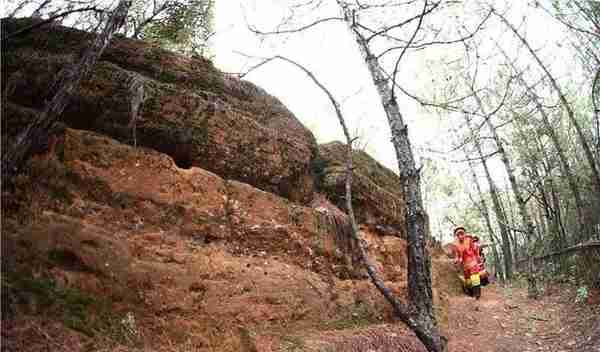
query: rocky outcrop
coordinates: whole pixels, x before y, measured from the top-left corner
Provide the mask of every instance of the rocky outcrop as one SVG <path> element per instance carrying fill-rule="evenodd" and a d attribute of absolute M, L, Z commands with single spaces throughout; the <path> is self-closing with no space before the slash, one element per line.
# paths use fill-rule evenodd
<path fill-rule="evenodd" d="M 181 169 L 168 156 L 147 148 L 134 148 L 94 132 L 67 129 L 55 156 L 37 155 L 30 161 L 26 172 L 18 178 L 15 193 L 3 196 L 3 259 L 16 258 L 9 267 L 46 271 L 61 288 L 51 292 L 81 292 L 98 297 L 110 297 L 110 315 L 117 321 L 135 320 L 136 331 L 129 338 L 152 347 L 189 342 L 199 350 L 237 351 L 247 342 L 259 351 L 270 351 L 291 341 L 314 341 L 314 331 L 354 328 L 393 321 L 392 310 L 352 261 L 352 246 L 339 245 L 340 234 L 329 218 L 332 212 L 342 213 L 322 198 L 311 207 L 300 206 L 286 199 L 237 181 L 227 180 L 200 168 Z M 382 236 L 364 226 L 362 235 L 387 283 L 399 297 L 404 297 L 406 290 L 405 267 L 405 241 L 398 237 Z M 384 339 L 392 345 L 416 342 L 412 335 L 385 333 Z M 81 334 L 75 345 L 85 345 L 88 338 Z M 8 336 L 25 336 L 9 329 Z M 14 316 L 34 317 L 25 311 Z M 316 339 L 326 344 L 338 342 Z M 249 330 L 250 342 L 244 337 Z"/>
<path fill-rule="evenodd" d="M 388 235 L 396 235 L 406 239 L 404 224 L 405 204 L 399 177 L 390 170 L 379 163 L 363 151 L 355 151 L 353 155 L 353 163 L 354 167 L 352 188 L 353 192 L 353 205 L 357 220 L 361 223 L 369 225 Z M 341 209 L 345 209 L 344 189 L 345 185 L 345 162 L 346 154 L 345 145 L 339 142 L 333 142 L 327 144 L 319 145 L 319 155 L 318 163 L 320 167 L 317 173 L 319 180 L 319 188 L 331 201 Z"/>
<path fill-rule="evenodd" d="M 48 142 L 38 146 L 22 173 L 15 178 L 13 187 L 2 193 L 3 342 L 9 350 L 219 351 L 364 350 L 379 346 L 419 351 L 423 346 L 394 318 L 389 305 L 369 282 L 356 256 L 357 244 L 349 236 L 348 218 L 343 212 L 343 146 L 337 142 L 317 148 L 312 136 L 281 103 L 250 83 L 224 76 L 203 59 L 180 57 L 133 40 L 121 39 L 114 42 L 65 112 L 64 122 L 72 128 L 58 127 Z M 52 77 L 85 47 L 89 34 L 59 26 L 11 42 L 3 51 L 2 143 L 6 143 L 42 109 Z M 406 245 L 402 224 L 404 204 L 397 176 L 360 151 L 355 154 L 354 200 L 365 246 L 389 288 L 403 301 L 406 293 Z M 436 313 L 444 326 L 447 306 L 444 262 L 434 260 L 433 276 Z M 2 20 L 3 33 L 31 20 Z"/>
<path fill-rule="evenodd" d="M 142 42 L 128 39 L 115 39 L 106 50 L 89 78 L 85 81 L 63 114 L 63 121 L 72 127 L 100 132 L 126 143 L 149 147 L 172 156 L 180 167 L 198 166 L 227 178 L 237 180 L 301 203 L 309 203 L 314 192 L 310 164 L 316 150 L 314 136 L 278 100 L 252 84 L 224 74 L 213 67 L 212 63 L 202 58 L 185 58 Z M 42 109 L 46 101 L 54 78 L 64 65 L 72 63 L 87 44 L 91 34 L 70 28 L 54 25 L 8 42 L 2 50 L 2 77 L 5 100 L 27 108 Z M 32 23 L 30 19 L 2 19 L 2 33 L 9 33 Z"/>

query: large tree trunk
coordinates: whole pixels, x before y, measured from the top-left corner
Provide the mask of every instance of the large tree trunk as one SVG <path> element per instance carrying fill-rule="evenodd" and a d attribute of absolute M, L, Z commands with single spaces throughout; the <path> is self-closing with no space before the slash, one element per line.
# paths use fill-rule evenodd
<path fill-rule="evenodd" d="M 507 280 L 511 280 L 513 275 L 513 256 L 509 232 L 507 225 L 507 220 L 501 204 L 496 185 L 491 176 L 487 161 L 484 156 L 480 142 L 472 128 L 469 118 L 465 116 L 466 122 L 471 134 L 478 155 L 481 159 L 481 161 L 489 185 L 493 208 L 495 213 L 502 240 L 502 247 L 504 262 L 505 275 Z"/>
<path fill-rule="evenodd" d="M 90 47 L 86 50 L 78 63 L 65 67 L 58 75 L 52 87 L 56 90 L 53 97 L 47 104 L 36 120 L 26 127 L 24 131 L 19 134 L 12 145 L 8 147 L 2 157 L 2 180 L 6 183 L 16 174 L 26 159 L 30 157 L 32 147 L 48 138 L 48 132 L 51 126 L 59 120 L 64 109 L 79 86 L 82 79 L 88 75 L 110 41 L 114 33 L 121 27 L 125 20 L 131 4 L 131 0 L 121 0 L 108 20 L 102 32 L 96 36 Z"/>
<path fill-rule="evenodd" d="M 528 293 L 529 297 L 534 299 L 538 297 L 538 292 L 536 280 L 536 272 L 533 258 L 534 256 L 534 245 L 535 229 L 529 213 L 519 185 L 516 179 L 512 165 L 503 143 L 494 125 L 492 124 L 491 117 L 487 115 L 486 108 L 480 97 L 475 91 L 471 91 L 478 105 L 480 110 L 486 116 L 485 122 L 491 132 L 496 146 L 502 162 L 505 167 L 514 197 L 517 203 L 518 208 L 525 231 L 528 262 L 528 271 L 527 275 L 528 281 Z"/>
<path fill-rule="evenodd" d="M 430 257 L 426 245 L 426 222 L 420 190 L 420 175 L 417 169 L 409 139 L 407 127 L 404 121 L 385 74 L 376 57 L 372 54 L 364 37 L 360 34 L 355 26 L 352 14 L 346 9 L 342 7 L 348 24 L 356 40 L 386 113 L 398 162 L 403 191 L 407 203 L 406 222 L 407 226 L 408 283 L 408 294 L 410 303 L 415 309 L 413 319 L 419 322 L 422 329 L 415 332 L 429 351 L 446 351 L 446 340 L 440 334 L 434 314 L 431 281 Z"/>
<path fill-rule="evenodd" d="M 514 34 L 523 44 L 530 53 L 551 83 L 554 89 L 559 96 L 562 105 L 567 112 L 569 120 L 573 125 L 575 129 L 584 152 L 585 157 L 592 171 L 592 183 L 593 183 L 597 193 L 597 197 L 600 197 L 600 174 L 592 151 L 580 125 L 576 118 L 573 110 L 562 91 L 557 82 L 536 53 L 531 47 L 527 41 L 509 21 L 504 16 L 492 9 L 492 10 L 500 19 Z"/>

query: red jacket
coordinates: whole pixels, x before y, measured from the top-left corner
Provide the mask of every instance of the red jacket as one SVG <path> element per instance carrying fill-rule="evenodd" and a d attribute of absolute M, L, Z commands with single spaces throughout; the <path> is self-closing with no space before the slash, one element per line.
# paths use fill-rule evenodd
<path fill-rule="evenodd" d="M 461 242 L 458 238 L 454 243 L 455 255 L 458 261 L 462 266 L 466 277 L 472 272 L 478 272 L 481 261 L 479 254 L 479 246 L 473 241 L 473 237 L 469 235 L 465 235 Z"/>

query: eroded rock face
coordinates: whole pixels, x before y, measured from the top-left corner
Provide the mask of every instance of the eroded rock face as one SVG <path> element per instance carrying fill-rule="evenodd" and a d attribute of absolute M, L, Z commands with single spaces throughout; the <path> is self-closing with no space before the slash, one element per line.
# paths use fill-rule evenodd
<path fill-rule="evenodd" d="M 167 155 L 145 148 L 134 148 L 94 132 L 67 129 L 56 154 L 35 156 L 19 179 L 15 193 L 3 199 L 3 259 L 15 257 L 15 266 L 35 267 L 54 278 L 60 287 L 80 290 L 95 297 L 109 297 L 112 303 L 110 312 L 120 321 L 130 315 L 136 318 L 137 339 L 156 349 L 172 344 L 192 343 L 200 351 L 241 351 L 247 343 L 258 351 L 274 351 L 291 340 L 311 345 L 313 340 L 336 345 L 338 340 L 314 336 L 313 331 L 331 330 L 333 337 L 337 330 L 393 322 L 392 310 L 352 260 L 352 244 L 339 237 L 345 235 L 325 220 L 328 215 L 345 216 L 322 197 L 310 207 L 301 206 L 284 198 L 237 181 L 227 180 L 201 168 L 182 169 Z M 387 284 L 402 300 L 406 292 L 404 240 L 375 233 L 364 227 L 362 235 Z M 405 341 L 418 344 L 413 336 L 395 330 L 394 334 L 382 336 L 393 345 Z M 73 345 L 84 345 L 93 340 L 83 335 L 71 336 L 63 327 L 62 334 L 76 340 Z M 13 342 L 25 333 L 8 329 L 7 335 Z M 58 259 L 47 269 L 44 263 L 48 258 Z M 24 327 L 23 322 L 15 321 L 15 327 Z M 33 339 L 37 347 L 44 342 Z"/>
<path fill-rule="evenodd" d="M 281 102 L 253 84 L 225 75 L 213 67 L 212 63 L 202 58 L 185 58 L 142 42 L 128 39 L 114 39 L 101 58 L 90 77 L 84 81 L 63 115 L 63 120 L 71 127 L 100 132 L 126 143 L 149 147 L 170 155 L 180 167 L 198 166 L 227 178 L 241 181 L 300 203 L 309 203 L 313 193 L 313 183 L 309 166 L 316 150 L 315 140 L 311 132 L 305 128 Z M 5 45 L 2 52 L 2 78 L 6 100 L 28 108 L 41 109 L 49 97 L 50 87 L 55 76 L 64 66 L 75 61 L 90 39 L 91 34 L 60 26 L 49 26 L 32 34 L 13 40 Z M 32 23 L 30 19 L 3 19 L 2 32 L 7 33 Z"/>
<path fill-rule="evenodd" d="M 380 164 L 367 154 L 361 151 L 355 151 L 353 157 L 354 168 L 352 189 L 353 193 L 353 205 L 357 220 L 361 223 L 369 225 L 385 235 L 396 235 L 406 239 L 404 222 L 405 212 L 405 204 L 399 177 L 390 170 Z M 346 153 L 344 144 L 337 142 L 319 145 L 319 154 L 321 170 L 319 170 L 320 178 L 319 186 L 331 201 L 341 209 L 345 209 L 344 199 L 345 175 L 345 163 Z"/>

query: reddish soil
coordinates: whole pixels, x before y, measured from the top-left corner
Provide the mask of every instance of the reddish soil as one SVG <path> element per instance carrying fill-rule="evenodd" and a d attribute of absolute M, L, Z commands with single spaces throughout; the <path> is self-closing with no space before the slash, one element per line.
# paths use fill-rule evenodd
<path fill-rule="evenodd" d="M 449 318 L 450 331 L 449 352 L 519 352 L 523 351 L 574 352 L 600 352 L 600 304 L 593 305 L 575 302 L 576 294 L 572 288 L 550 286 L 540 300 L 531 300 L 526 297 L 526 289 L 515 287 L 504 287 L 497 285 L 491 285 L 484 289 L 481 300 L 477 301 L 467 296 L 450 297 Z"/>

